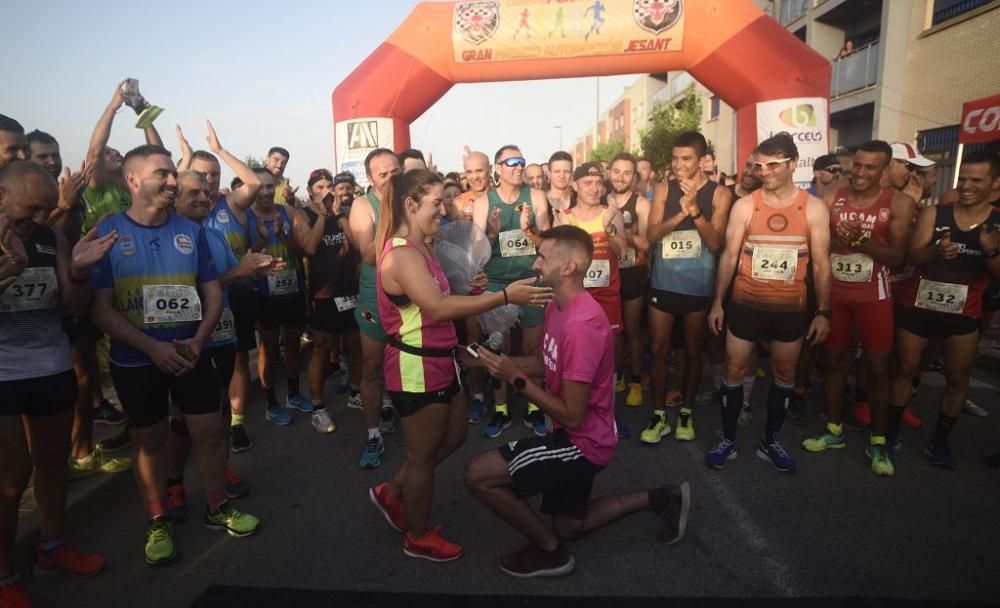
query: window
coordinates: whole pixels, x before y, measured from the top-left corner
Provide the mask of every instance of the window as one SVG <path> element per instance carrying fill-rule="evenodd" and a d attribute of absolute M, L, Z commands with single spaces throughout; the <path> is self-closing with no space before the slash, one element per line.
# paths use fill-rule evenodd
<path fill-rule="evenodd" d="M 932 21 L 932 25 L 936 25 L 987 4 L 993 0 L 934 0 L 934 9 Z"/>
<path fill-rule="evenodd" d="M 717 95 L 713 95 L 710 100 L 710 113 L 709 120 L 714 120 L 718 118 L 720 113 L 720 99 Z"/>

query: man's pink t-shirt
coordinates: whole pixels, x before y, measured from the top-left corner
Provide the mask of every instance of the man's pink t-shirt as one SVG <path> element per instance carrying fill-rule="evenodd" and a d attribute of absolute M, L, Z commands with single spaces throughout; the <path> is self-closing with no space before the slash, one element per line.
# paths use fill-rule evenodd
<path fill-rule="evenodd" d="M 562 380 L 570 380 L 590 384 L 591 390 L 583 423 L 575 430 L 565 429 L 572 442 L 592 464 L 606 466 L 612 460 L 617 438 L 614 416 L 614 347 L 609 322 L 601 307 L 588 292 L 583 291 L 561 309 L 554 301 L 547 306 L 544 324 L 545 332 L 542 345 L 542 354 L 545 367 L 545 381 L 547 390 L 558 396 L 563 396 Z M 562 428 L 553 420 L 554 429 Z"/>

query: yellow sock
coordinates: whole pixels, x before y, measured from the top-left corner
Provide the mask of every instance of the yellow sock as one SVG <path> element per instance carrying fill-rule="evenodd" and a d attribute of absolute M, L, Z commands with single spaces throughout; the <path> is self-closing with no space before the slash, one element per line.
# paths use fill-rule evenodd
<path fill-rule="evenodd" d="M 507 403 L 497 403 L 495 406 L 495 411 L 501 413 L 505 415 L 509 415 Z"/>
<path fill-rule="evenodd" d="M 878 436 L 872 435 L 870 438 L 870 445 L 874 446 L 878 445 L 885 446 L 886 444 L 886 440 L 885 436 Z"/>
<path fill-rule="evenodd" d="M 540 410 L 540 409 L 536 404 L 529 402 L 528 403 L 528 407 L 527 411 L 529 414 Z"/>
<path fill-rule="evenodd" d="M 831 433 L 840 437 L 843 433 L 843 424 L 834 424 L 827 422 L 826 425 L 827 430 Z"/>

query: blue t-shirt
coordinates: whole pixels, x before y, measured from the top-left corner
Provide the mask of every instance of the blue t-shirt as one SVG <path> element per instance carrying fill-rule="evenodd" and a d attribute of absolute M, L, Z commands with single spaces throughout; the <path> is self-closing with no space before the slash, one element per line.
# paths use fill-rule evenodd
<path fill-rule="evenodd" d="M 209 227 L 205 227 L 205 237 L 219 276 L 240 265 L 230 246 L 222 232 Z M 210 349 L 236 343 L 234 319 L 230 306 L 228 287 L 223 287 L 223 295 L 222 312 L 215 328 L 209 338 L 207 344 Z"/>
<path fill-rule="evenodd" d="M 305 278 L 301 259 L 286 246 L 285 239 L 291 238 L 292 224 L 288 209 L 285 205 L 278 205 L 275 212 L 282 216 L 282 239 L 276 233 L 277 225 L 276 220 L 267 220 L 262 222 L 252 209 L 247 212 L 249 234 L 256 239 L 260 231 L 258 224 L 262 223 L 264 231 L 267 235 L 265 243 L 265 252 L 275 258 L 282 258 L 286 264 L 285 269 L 257 279 L 257 289 L 259 294 L 264 297 L 280 299 L 288 299 L 304 292 Z"/>
<path fill-rule="evenodd" d="M 208 217 L 203 222 L 204 227 L 213 229 L 222 233 L 234 255 L 238 258 L 242 257 L 247 251 L 249 247 L 249 240 L 247 229 L 237 220 L 224 195 L 220 194 Z M 218 256 L 215 260 L 218 264 Z"/>
<path fill-rule="evenodd" d="M 134 327 L 158 341 L 167 341 L 189 339 L 195 335 L 202 319 L 201 300 L 197 290 L 199 284 L 217 279 L 218 274 L 202 226 L 172 213 L 161 226 L 141 226 L 123 212 L 98 223 L 99 235 L 104 236 L 113 230 L 117 231 L 118 239 L 108 254 L 93 268 L 92 285 L 94 290 L 112 289 L 112 307 L 127 319 Z M 110 358 L 117 366 L 138 367 L 153 363 L 145 353 L 112 339 Z"/>

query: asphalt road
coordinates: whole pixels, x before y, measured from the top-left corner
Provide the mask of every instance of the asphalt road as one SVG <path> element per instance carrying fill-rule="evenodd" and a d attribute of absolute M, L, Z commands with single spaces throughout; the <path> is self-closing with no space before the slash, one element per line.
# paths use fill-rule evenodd
<path fill-rule="evenodd" d="M 515 424 L 500 439 L 482 439 L 480 426 L 470 426 L 467 443 L 437 470 L 433 516 L 465 549 L 464 558 L 449 564 L 436 564 L 403 556 L 400 535 L 390 530 L 368 501 L 367 488 L 388 478 L 403 456 L 402 434 L 387 435 L 388 449 L 381 470 L 365 471 L 357 466 L 364 437 L 360 411 L 345 409 L 343 397 L 326 387 L 339 428 L 334 435 L 314 433 L 306 415 L 296 414 L 295 424 L 280 429 L 264 421 L 261 394 L 250 408 L 248 429 L 256 445 L 251 451 L 233 456 L 233 467 L 252 484 L 252 493 L 236 506 L 263 519 L 262 530 L 254 537 L 235 539 L 201 527 L 198 515 L 203 506 L 197 475 L 190 466 L 187 478 L 192 518 L 176 527 L 176 543 L 183 556 L 174 564 L 153 570 L 142 559 L 145 514 L 129 473 L 88 479 L 72 484 L 67 526 L 70 543 L 108 556 L 108 570 L 90 580 L 24 578 L 38 607 L 189 606 L 211 585 L 247 587 L 355 591 L 430 594 L 527 595 L 542 598 L 662 597 L 667 598 L 832 598 L 851 597 L 990 602 L 1000 599 L 1000 472 L 982 465 L 981 457 L 1000 450 L 1000 408 L 996 407 L 1000 377 L 990 370 L 977 370 L 971 398 L 993 411 L 989 418 L 962 417 L 951 438 L 958 465 L 954 471 L 933 468 L 921 452 L 930 433 L 944 379 L 938 374 L 927 374 L 913 407 L 927 422 L 923 429 L 906 431 L 894 478 L 877 478 L 867 470 L 865 433 L 850 433 L 847 449 L 811 455 L 798 448 L 801 439 L 819 429 L 820 390 L 810 395 L 808 427 L 786 425 L 782 438 L 800 466 L 796 474 L 781 474 L 754 456 L 755 439 L 762 430 L 766 381 L 758 382 L 754 393 L 756 416 L 750 429 L 740 429 L 740 456 L 723 471 L 708 470 L 701 462 L 721 425 L 717 405 L 696 409 L 697 440 L 684 444 L 670 437 L 656 447 L 639 444 L 637 436 L 651 409 L 619 407 L 634 436 L 620 443 L 614 462 L 598 478 L 594 494 L 618 493 L 686 479 L 692 484 L 693 506 L 686 538 L 669 548 L 654 542 L 661 523 L 650 514 L 635 514 L 570 546 L 578 565 L 573 575 L 560 579 L 523 581 L 506 576 L 496 568 L 497 556 L 522 546 L 523 539 L 479 504 L 465 489 L 461 479 L 463 464 L 471 455 L 529 433 L 515 412 Z M 17 565 L 27 571 L 37 534 L 29 500 L 21 521 Z M 295 605 L 291 596 L 279 605 Z"/>

